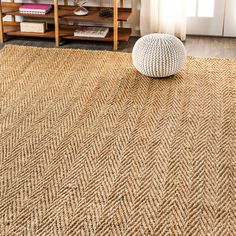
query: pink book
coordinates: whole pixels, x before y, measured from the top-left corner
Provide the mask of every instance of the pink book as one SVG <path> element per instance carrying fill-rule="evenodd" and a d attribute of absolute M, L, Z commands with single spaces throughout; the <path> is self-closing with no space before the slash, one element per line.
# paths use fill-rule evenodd
<path fill-rule="evenodd" d="M 19 9 L 22 13 L 22 11 L 25 12 L 32 12 L 30 11 L 37 12 L 45 12 L 45 13 L 49 11 L 50 10 L 52 6 L 49 4 L 23 4 Z"/>

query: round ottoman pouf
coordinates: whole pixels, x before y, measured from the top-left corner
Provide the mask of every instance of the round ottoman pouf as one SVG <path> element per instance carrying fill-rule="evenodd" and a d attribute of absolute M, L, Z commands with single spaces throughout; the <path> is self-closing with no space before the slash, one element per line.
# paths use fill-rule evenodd
<path fill-rule="evenodd" d="M 172 75 L 176 73 L 181 69 L 185 62 L 186 58 L 186 54 L 184 46 L 182 42 L 176 37 L 171 35 L 165 34 L 151 34 L 143 37 L 138 40 L 135 45 L 133 49 L 132 55 L 133 63 L 136 68 L 140 73 L 150 77 L 167 77 Z"/>

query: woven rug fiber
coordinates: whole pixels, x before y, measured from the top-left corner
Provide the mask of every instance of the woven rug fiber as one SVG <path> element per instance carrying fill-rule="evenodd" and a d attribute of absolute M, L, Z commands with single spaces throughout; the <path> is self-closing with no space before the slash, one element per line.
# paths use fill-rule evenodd
<path fill-rule="evenodd" d="M 132 67 L 131 54 L 65 49 L 49 49 L 14 46 L 5 46 L 0 52 L 0 235 L 22 235 L 60 236 L 73 235 L 128 235 L 236 235 L 236 60 L 221 59 L 188 58 L 185 66 L 177 75 L 163 79 L 153 79 L 141 75 Z"/>

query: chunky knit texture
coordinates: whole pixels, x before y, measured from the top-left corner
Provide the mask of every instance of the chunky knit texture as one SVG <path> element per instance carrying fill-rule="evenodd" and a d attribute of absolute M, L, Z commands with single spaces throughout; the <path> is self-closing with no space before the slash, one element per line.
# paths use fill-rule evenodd
<path fill-rule="evenodd" d="M 152 34 L 145 36 L 138 40 L 134 46 L 132 56 L 134 65 L 139 72 L 147 76 L 152 77 L 166 77 L 172 75 L 176 73 L 181 69 L 185 62 L 186 56 L 185 49 L 183 43 L 179 39 L 174 36 L 166 34 Z"/>

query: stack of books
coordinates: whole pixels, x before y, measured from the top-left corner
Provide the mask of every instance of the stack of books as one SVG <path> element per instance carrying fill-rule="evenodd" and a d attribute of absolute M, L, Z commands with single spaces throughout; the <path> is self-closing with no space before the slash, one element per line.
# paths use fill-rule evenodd
<path fill-rule="evenodd" d="M 84 37 L 101 38 L 105 38 L 107 35 L 109 31 L 109 28 L 101 27 L 84 26 L 79 26 L 77 30 L 74 32 L 74 36 L 79 37 Z"/>
<path fill-rule="evenodd" d="M 48 13 L 52 8 L 52 5 L 48 4 L 24 4 L 19 8 L 19 12 L 23 14 L 40 14 L 44 15 Z"/>

